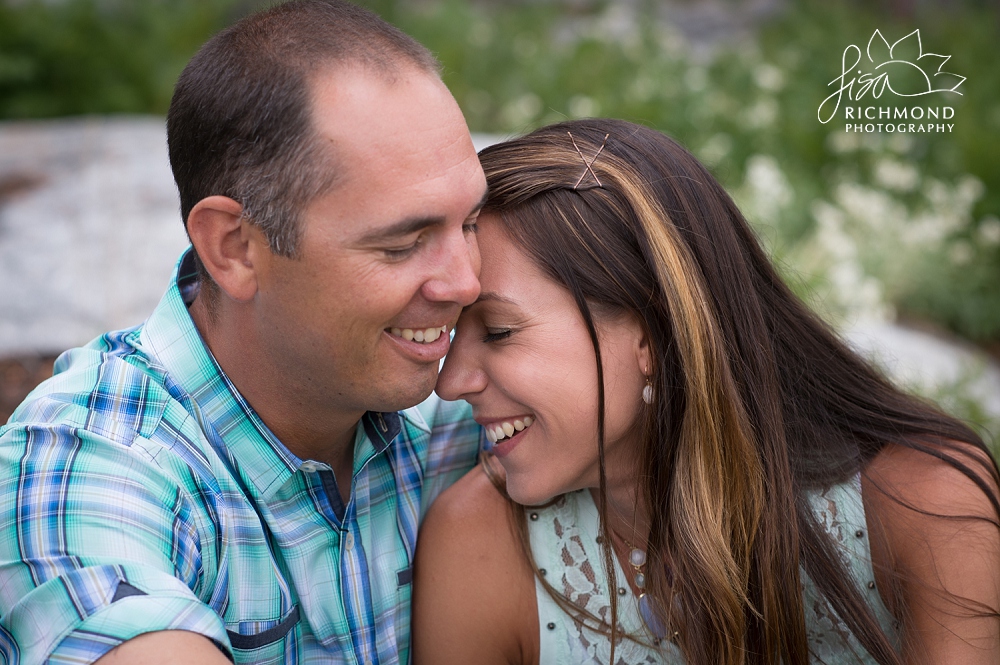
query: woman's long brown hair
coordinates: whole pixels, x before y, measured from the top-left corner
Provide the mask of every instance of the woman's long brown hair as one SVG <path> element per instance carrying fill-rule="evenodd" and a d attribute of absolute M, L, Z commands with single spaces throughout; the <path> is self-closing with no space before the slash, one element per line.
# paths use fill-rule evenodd
<path fill-rule="evenodd" d="M 967 427 L 920 400 L 899 391 L 850 351 L 780 280 L 737 207 L 708 171 L 675 141 L 658 132 L 623 121 L 592 119 L 557 124 L 485 149 L 480 155 L 490 190 L 484 210 L 498 215 L 506 232 L 548 275 L 571 291 L 590 331 L 598 366 L 599 509 L 609 590 L 616 587 L 607 518 L 604 457 L 604 386 L 595 312 L 635 315 L 644 325 L 651 347 L 654 402 L 645 412 L 638 483 L 651 520 L 647 552 L 647 588 L 691 665 L 806 664 L 809 659 L 799 572 L 803 568 L 864 648 L 882 665 L 900 663 L 900 658 L 844 568 L 829 537 L 816 523 L 803 491 L 844 481 L 856 474 L 888 443 L 908 446 L 947 461 L 978 484 L 991 501 L 1000 523 L 997 468 L 977 435 Z M 590 618 L 548 587 L 562 606 L 587 624 Z M 621 638 L 614 618 L 604 628 L 614 644 Z M 617 616 L 617 594 L 609 592 L 612 618 Z M 523 546 L 530 557 L 522 511 Z"/>

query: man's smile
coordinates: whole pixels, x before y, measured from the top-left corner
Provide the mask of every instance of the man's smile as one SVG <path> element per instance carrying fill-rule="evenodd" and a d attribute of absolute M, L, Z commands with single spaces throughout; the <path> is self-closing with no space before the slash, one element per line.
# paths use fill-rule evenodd
<path fill-rule="evenodd" d="M 449 333 L 448 325 L 446 324 L 437 327 L 419 328 L 403 328 L 393 327 L 385 329 L 393 336 L 409 341 L 428 344 L 435 342 L 441 335 Z"/>

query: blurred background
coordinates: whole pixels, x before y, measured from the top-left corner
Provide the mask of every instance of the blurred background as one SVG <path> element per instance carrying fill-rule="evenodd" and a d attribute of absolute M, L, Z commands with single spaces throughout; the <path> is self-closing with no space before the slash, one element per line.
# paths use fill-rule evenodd
<path fill-rule="evenodd" d="M 1000 433 L 1000 129 L 1000 9 L 985 0 L 704 0 L 475 0 L 366 0 L 362 2 L 431 48 L 444 64 L 444 76 L 481 144 L 569 117 L 615 116 L 646 124 L 675 136 L 709 166 L 740 204 L 785 277 L 799 294 L 896 380 L 971 422 L 994 443 Z M 0 424 L 29 389 L 48 374 L 55 354 L 111 328 L 138 324 L 156 304 L 185 240 L 165 153 L 163 119 L 175 80 L 189 57 L 211 34 L 264 3 L 245 0 L 0 0 Z M 817 120 L 817 106 L 829 94 L 848 43 L 864 48 L 876 28 L 890 44 L 919 28 L 924 51 L 952 56 L 944 69 L 966 77 L 959 94 L 918 104 L 954 107 L 951 133 L 847 133 L 837 119 L 825 126 Z"/>

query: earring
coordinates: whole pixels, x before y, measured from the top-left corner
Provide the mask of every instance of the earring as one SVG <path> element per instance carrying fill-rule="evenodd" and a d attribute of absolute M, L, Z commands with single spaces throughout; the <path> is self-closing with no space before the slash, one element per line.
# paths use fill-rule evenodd
<path fill-rule="evenodd" d="M 647 374 L 646 379 L 646 384 L 642 391 L 642 398 L 644 402 L 648 405 L 652 403 L 653 399 L 653 389 L 650 377 Z"/>

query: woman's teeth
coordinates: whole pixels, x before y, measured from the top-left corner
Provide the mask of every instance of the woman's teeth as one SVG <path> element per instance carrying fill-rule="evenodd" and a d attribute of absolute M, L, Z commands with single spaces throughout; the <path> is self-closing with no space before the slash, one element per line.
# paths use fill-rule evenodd
<path fill-rule="evenodd" d="M 414 341 L 420 343 L 431 343 L 437 340 L 443 334 L 448 333 L 448 326 L 444 325 L 440 327 L 421 329 L 411 329 L 407 328 L 403 329 L 394 327 L 389 329 L 390 333 L 395 336 L 400 337 L 408 341 Z"/>
<path fill-rule="evenodd" d="M 487 438 L 493 445 L 506 438 L 512 437 L 515 433 L 523 430 L 530 426 L 534 422 L 532 417 L 527 416 L 522 419 L 517 419 L 500 423 L 489 425 L 485 428 Z"/>

